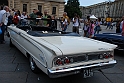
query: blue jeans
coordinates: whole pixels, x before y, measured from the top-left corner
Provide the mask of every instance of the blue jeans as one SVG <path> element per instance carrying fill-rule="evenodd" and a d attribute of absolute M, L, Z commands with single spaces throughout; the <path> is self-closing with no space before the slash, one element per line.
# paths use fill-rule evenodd
<path fill-rule="evenodd" d="M 96 26 L 94 30 L 94 34 L 97 34 L 95 33 L 99 34 L 100 28 L 100 26 Z"/>
<path fill-rule="evenodd" d="M 0 34 L 0 42 L 6 41 L 4 39 L 4 34 L 6 29 L 6 25 L 2 25 L 4 26 L 1 26 L 2 34 Z"/>
<path fill-rule="evenodd" d="M 62 31 L 64 31 L 65 32 L 68 26 L 69 25 L 64 25 L 63 23 L 62 27 Z"/>

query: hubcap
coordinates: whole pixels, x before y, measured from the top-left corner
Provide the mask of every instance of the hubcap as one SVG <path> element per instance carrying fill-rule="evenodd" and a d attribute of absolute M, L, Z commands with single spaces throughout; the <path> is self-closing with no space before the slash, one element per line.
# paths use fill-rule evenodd
<path fill-rule="evenodd" d="M 30 56 L 30 66 L 33 71 L 35 68 L 35 64 L 32 58 Z"/>

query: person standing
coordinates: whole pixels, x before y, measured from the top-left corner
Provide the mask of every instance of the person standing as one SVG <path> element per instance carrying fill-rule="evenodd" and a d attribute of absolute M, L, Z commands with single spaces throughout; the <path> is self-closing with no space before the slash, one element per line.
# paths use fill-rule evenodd
<path fill-rule="evenodd" d="M 123 37 L 124 35 L 124 15 L 122 18 L 122 21 L 120 25 L 120 30 Z"/>
<path fill-rule="evenodd" d="M 66 12 L 63 13 L 62 24 L 62 31 L 64 31 L 65 32 L 67 28 L 70 23 L 70 21 L 69 17 L 68 17 Z"/>
<path fill-rule="evenodd" d="M 117 20 L 116 25 L 116 33 L 120 33 L 120 25 L 121 21 L 119 20 Z"/>
<path fill-rule="evenodd" d="M 0 6 L 0 28 L 2 33 L 0 35 L 0 44 L 4 43 L 3 37 L 4 35 L 3 36 L 2 24 L 2 17 L 5 12 L 3 9 L 3 6 Z"/>
<path fill-rule="evenodd" d="M 88 33 L 90 25 L 90 15 L 89 17 L 88 15 L 86 20 L 84 20 L 84 27 L 83 25 L 84 35 L 82 36 L 87 37 L 88 37 Z"/>
<path fill-rule="evenodd" d="M 47 24 L 47 27 L 49 27 L 54 30 L 57 30 L 57 20 L 56 20 L 54 15 L 53 14 Z"/>
<path fill-rule="evenodd" d="M 43 20 L 44 18 L 43 25 L 43 26 L 47 26 L 48 21 L 49 21 L 51 16 L 48 14 L 47 10 L 45 10 L 44 13 Z"/>
<path fill-rule="evenodd" d="M 36 15 L 38 11 L 37 9 L 33 9 L 33 11 L 29 16 L 29 18 L 35 18 L 36 19 L 37 17 L 37 15 Z M 36 20 L 35 20 L 31 20 L 30 23 L 32 25 L 36 25 Z"/>
<path fill-rule="evenodd" d="M 90 38 L 92 38 L 94 34 L 94 28 L 95 26 L 93 21 L 91 21 L 90 26 L 88 31 L 89 37 Z"/>
<path fill-rule="evenodd" d="M 19 23 L 19 17 L 18 13 L 14 13 L 16 14 L 13 16 L 13 24 L 16 25 Z"/>
<path fill-rule="evenodd" d="M 38 13 L 36 14 L 38 19 L 36 19 L 36 22 L 38 26 L 43 26 L 43 20 L 41 20 L 43 16 L 41 15 L 44 15 L 40 12 L 36 12 Z"/>
<path fill-rule="evenodd" d="M 98 18 L 95 25 L 96 26 L 94 30 L 95 30 L 94 33 L 95 35 L 97 33 L 98 35 L 100 30 L 101 32 L 100 22 L 101 24 L 100 20 L 101 22 L 100 18 Z"/>
<path fill-rule="evenodd" d="M 75 12 L 74 18 L 72 19 L 73 23 L 73 32 L 80 34 L 79 33 L 80 21 L 78 16 Z"/>
<path fill-rule="evenodd" d="M 28 18 L 28 16 L 26 12 L 23 12 L 21 15 L 21 25 L 26 25 L 28 21 L 27 20 L 26 18 Z"/>
<path fill-rule="evenodd" d="M 9 11 L 9 7 L 8 6 L 4 6 L 3 10 L 0 10 L 0 24 L 2 32 L 2 34 L 0 36 L 0 43 L 4 44 L 5 43 L 4 36 L 5 31 L 7 27 L 8 19 L 9 15 L 10 15 Z"/>
<path fill-rule="evenodd" d="M 9 25 L 13 24 L 13 13 L 11 9 L 9 9 L 10 14 L 8 18 L 8 21 L 7 26 L 11 26 Z"/>

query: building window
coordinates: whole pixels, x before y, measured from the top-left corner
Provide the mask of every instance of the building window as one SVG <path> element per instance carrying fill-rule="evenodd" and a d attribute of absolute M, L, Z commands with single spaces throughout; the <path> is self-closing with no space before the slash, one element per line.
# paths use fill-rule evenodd
<path fill-rule="evenodd" d="M 38 5 L 38 9 L 41 13 L 42 11 L 42 5 Z"/>
<path fill-rule="evenodd" d="M 27 4 L 23 4 L 23 11 L 26 12 L 27 12 Z"/>
<path fill-rule="evenodd" d="M 53 7 L 52 10 L 52 14 L 56 14 L 56 7 Z"/>

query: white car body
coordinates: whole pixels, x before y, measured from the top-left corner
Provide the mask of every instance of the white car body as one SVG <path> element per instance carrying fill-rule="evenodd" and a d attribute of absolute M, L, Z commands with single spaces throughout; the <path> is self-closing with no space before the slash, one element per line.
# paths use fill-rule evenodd
<path fill-rule="evenodd" d="M 116 60 L 114 60 L 114 49 L 118 46 L 115 45 L 99 41 L 92 39 L 79 36 L 46 36 L 38 37 L 30 35 L 25 31 L 15 26 L 8 26 L 8 32 L 10 36 L 11 42 L 13 44 L 27 57 L 29 57 L 29 56 L 33 58 L 33 60 L 39 69 L 40 69 L 50 77 L 53 78 L 55 78 L 70 75 L 74 74 L 81 73 L 82 70 L 89 69 L 89 68 L 93 70 L 97 70 L 112 67 L 116 64 Z M 113 56 L 108 58 L 101 58 L 101 54 L 102 55 L 106 54 L 104 53 L 111 53 Z M 48 32 L 46 31 L 45 33 L 45 31 L 42 33 L 47 34 Z M 57 33 L 60 34 L 61 34 L 61 32 Z M 95 58 L 92 58 L 94 57 L 95 55 Z M 85 58 L 85 60 L 82 59 Z M 99 56 L 100 58 L 98 58 Z M 93 57 L 92 56 L 93 54 Z M 59 61 L 61 62 L 58 62 Z"/>

